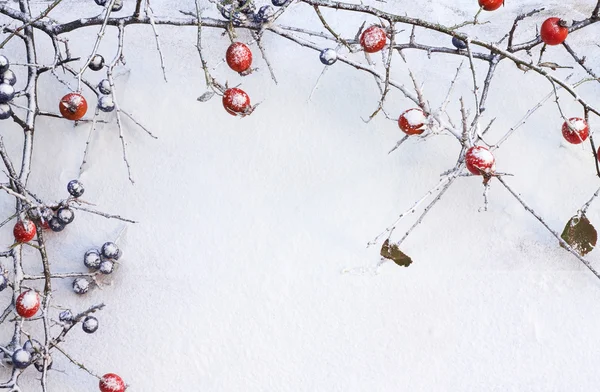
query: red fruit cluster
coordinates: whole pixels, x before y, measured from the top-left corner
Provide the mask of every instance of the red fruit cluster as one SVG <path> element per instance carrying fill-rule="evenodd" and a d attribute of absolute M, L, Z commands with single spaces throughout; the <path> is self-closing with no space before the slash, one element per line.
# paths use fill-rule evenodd
<path fill-rule="evenodd" d="M 401 114 L 398 120 L 398 124 L 401 130 L 408 135 L 418 135 L 422 134 L 426 130 L 425 125 L 427 120 L 427 116 L 421 109 L 417 108 L 413 108 L 406 111 Z"/>
<path fill-rule="evenodd" d="M 360 38 L 360 43 L 366 53 L 374 53 L 379 51 L 383 49 L 386 43 L 387 36 L 384 29 L 378 26 L 374 25 L 366 29 L 362 34 Z"/>
<path fill-rule="evenodd" d="M 499 8 L 504 4 L 504 0 L 479 0 L 479 6 L 483 8 L 483 10 L 488 11 L 493 11 L 498 9 Z"/>
<path fill-rule="evenodd" d="M 570 143 L 575 144 L 580 144 L 588 138 L 589 134 L 589 128 L 587 123 L 584 119 L 575 117 L 569 119 L 568 122 L 564 122 L 562 126 L 562 133 L 565 140 Z"/>
<path fill-rule="evenodd" d="M 121 377 L 113 373 L 110 373 L 103 375 L 99 382 L 99 387 L 101 392 L 124 392 L 126 388 L 125 384 Z"/>
<path fill-rule="evenodd" d="M 248 46 L 240 42 L 236 42 L 231 44 L 227 50 L 226 55 L 226 61 L 231 69 L 237 72 L 242 72 L 247 71 L 250 67 L 252 63 L 252 53 Z"/>
<path fill-rule="evenodd" d="M 223 105 L 227 111 L 229 113 L 233 115 L 246 115 L 250 113 L 251 109 L 250 98 L 246 92 L 238 88 L 231 88 L 225 91 L 222 99 Z"/>
<path fill-rule="evenodd" d="M 28 290 L 21 293 L 17 298 L 15 305 L 16 310 L 19 316 L 26 318 L 30 318 L 34 316 L 38 311 L 40 307 L 40 296 L 36 291 L 32 290 Z"/>
<path fill-rule="evenodd" d="M 15 240 L 19 243 L 23 243 L 31 241 L 36 235 L 36 228 L 35 224 L 31 221 L 27 220 L 19 220 L 15 225 L 13 229 L 13 233 Z"/>
<path fill-rule="evenodd" d="M 80 120 L 84 116 L 87 111 L 88 106 L 85 98 L 81 94 L 77 93 L 69 93 L 62 98 L 59 104 L 59 110 L 62 116 L 67 119 L 75 121 Z"/>
<path fill-rule="evenodd" d="M 489 175 L 495 173 L 495 159 L 491 152 L 486 148 L 482 146 L 473 146 L 467 150 L 465 157 L 465 161 L 467 169 L 474 175 Z"/>
<path fill-rule="evenodd" d="M 566 22 L 556 17 L 552 17 L 543 22 L 540 30 L 540 34 L 542 41 L 548 45 L 558 45 L 564 42 L 568 35 L 569 30 L 567 26 L 566 27 Z"/>

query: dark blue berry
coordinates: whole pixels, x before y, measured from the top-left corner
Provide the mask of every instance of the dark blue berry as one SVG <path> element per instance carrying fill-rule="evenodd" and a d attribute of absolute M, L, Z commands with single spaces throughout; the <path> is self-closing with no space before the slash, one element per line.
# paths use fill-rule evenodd
<path fill-rule="evenodd" d="M 99 325 L 98 321 L 95 317 L 91 316 L 87 316 L 84 320 L 82 324 L 82 327 L 83 331 L 89 334 L 93 333 L 97 330 Z"/>
<path fill-rule="evenodd" d="M 467 47 L 467 46 L 466 42 L 459 38 L 455 36 L 452 39 L 452 44 L 458 49 L 466 49 Z"/>
<path fill-rule="evenodd" d="M 12 86 L 16 85 L 17 80 L 16 76 L 12 70 L 8 69 L 2 73 L 0 73 L 0 82 L 9 84 Z"/>
<path fill-rule="evenodd" d="M 0 83 L 0 103 L 6 103 L 10 101 L 14 98 L 15 92 L 14 87 L 8 83 Z"/>
<path fill-rule="evenodd" d="M 51 230 L 55 232 L 59 232 L 63 230 L 65 227 L 65 225 L 56 217 L 52 217 L 48 222 L 48 224 Z"/>
<path fill-rule="evenodd" d="M 57 212 L 56 217 L 63 225 L 67 225 L 71 223 L 74 219 L 74 211 L 67 207 L 60 207 Z"/>
<path fill-rule="evenodd" d="M 20 349 L 15 350 L 12 356 L 12 361 L 15 368 L 19 369 L 23 369 L 27 367 L 31 364 L 32 358 L 30 353 L 25 350 L 21 348 L 18 348 Z"/>
<path fill-rule="evenodd" d="M 5 103 L 0 103 L 0 120 L 4 120 L 10 118 L 12 114 L 12 111 L 11 106 Z"/>
<path fill-rule="evenodd" d="M 76 180 L 71 180 L 67 185 L 67 189 L 70 195 L 77 198 L 78 197 L 82 196 L 85 190 L 82 183 L 80 181 Z"/>

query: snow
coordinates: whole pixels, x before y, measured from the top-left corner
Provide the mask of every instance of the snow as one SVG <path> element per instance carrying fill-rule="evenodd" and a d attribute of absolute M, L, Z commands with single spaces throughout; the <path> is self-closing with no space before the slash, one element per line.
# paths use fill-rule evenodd
<path fill-rule="evenodd" d="M 424 125 L 426 123 L 427 119 L 423 111 L 419 109 L 412 109 L 410 110 L 409 110 L 404 113 L 404 117 L 407 121 L 410 126 L 412 127 L 416 127 Z"/>
<path fill-rule="evenodd" d="M 379 262 L 378 248 L 364 245 L 439 181 L 439 174 L 452 167 L 461 150 L 452 136 L 409 138 L 396 152 L 387 155 L 398 139 L 398 125 L 380 114 L 367 125 L 363 122 L 376 108 L 380 93 L 371 76 L 341 64 L 328 68 L 309 102 L 308 97 L 323 68 L 316 53 L 266 33 L 263 42 L 279 83 L 275 86 L 255 45 L 251 45 L 259 70 L 243 78 L 220 62 L 230 41 L 221 31 L 203 30 L 204 52 L 220 81 L 243 88 L 259 106 L 252 115 L 237 119 L 224 111 L 220 98 L 201 104 L 195 99 L 207 90 L 195 46 L 197 29 L 171 29 L 158 24 L 169 84 L 163 83 L 152 28 L 129 25 L 125 39 L 126 68 L 116 69 L 117 102 L 160 137 L 152 141 L 126 117 L 122 119 L 136 186 L 129 185 L 113 114 L 104 114 L 91 140 L 87 166 L 80 179 L 87 188 L 83 198 L 101 210 L 141 221 L 129 227 L 118 242 L 128 258 L 110 277 L 112 284 L 79 296 L 71 292 L 71 280 L 53 280 L 52 304 L 78 312 L 103 301 L 107 308 L 94 314 L 102 326 L 91 336 L 74 327 L 61 347 L 96 373 L 116 372 L 134 391 L 403 391 L 594 391 L 600 383 L 597 348 L 600 344 L 600 283 L 494 180 L 490 181 L 489 212 L 478 212 L 483 203 L 481 177 L 458 178 L 401 248 L 415 261 L 406 269 L 386 262 L 376 276 L 369 270 Z M 553 97 L 494 153 L 498 171 L 514 174 L 503 178 L 558 232 L 598 188 L 588 148 L 563 142 L 560 117 Z M 31 184 L 35 195 L 55 201 L 67 198 L 66 183 L 77 176 L 90 126 L 43 117 L 37 128 Z M 482 127 L 497 118 L 485 140 L 494 143 L 553 88 L 546 80 L 502 61 L 482 117 Z M 543 6 L 547 10 L 520 23 L 516 42 L 530 39 L 543 19 L 556 14 L 579 21 L 592 11 L 596 1 L 522 0 L 479 16 L 484 25 L 464 27 L 461 32 L 500 41 L 518 14 Z M 61 233 L 47 233 L 52 268 L 60 272 L 85 271 L 81 258 L 88 249 L 115 239 L 125 224 L 77 211 L 77 219 Z M 403 51 L 431 106 L 441 104 L 462 57 Z M 369 4 L 447 24 L 457 24 L 472 18 L 478 5 L 472 0 L 401 2 L 394 0 Z M 49 372 L 50 391 L 96 391 L 98 380 L 75 367 L 59 353 L 53 353 L 55 371 Z M 591 67 L 600 63 L 597 41 L 600 25 L 567 38 Z M 363 21 L 355 14 L 321 9 L 327 23 L 352 38 Z M 450 103 L 454 123 L 460 126 L 458 97 L 473 108 L 471 72 L 462 71 Z M 47 75 L 39 83 L 49 87 L 38 101 L 49 112 L 69 89 Z M 282 19 L 322 30 L 312 8 L 295 4 Z M 22 132 L 10 120 L 0 125 L 11 158 L 21 155 Z M 180 17 L 179 10 L 194 11 L 193 1 L 167 0 L 152 3 L 156 15 Z M 68 34 L 72 56 L 88 57 L 98 30 L 89 28 L 80 39 Z M 394 118 L 415 105 L 393 89 L 386 100 L 386 111 Z M 56 12 L 88 12 L 94 18 L 99 7 L 74 7 L 80 2 L 63 0 Z M 39 391 L 38 373 L 30 368 L 21 377 L 23 391 Z M 27 273 L 41 273 L 37 251 L 24 246 Z M 548 48 L 543 59 L 561 64 L 570 63 L 561 46 Z M 410 88 L 407 66 L 396 56 L 393 78 Z M 582 85 L 580 95 L 595 103 L 600 94 L 597 82 Z M 582 110 L 559 91 L 566 118 L 580 115 Z M 444 41 L 417 29 L 418 41 L 452 47 L 450 38 Z M 584 77 L 576 63 L 574 68 L 554 71 L 574 82 Z M 5 196 L 0 207 L 2 218 L 12 215 L 15 200 Z M 600 202 L 596 200 L 587 215 L 600 228 Z M 11 40 L 4 52 L 22 54 L 20 40 Z M 114 47 L 102 42 L 100 52 L 108 59 L 114 57 Z M 44 332 L 28 321 L 26 330 L 39 340 Z M 5 246 L 13 244 L 9 224 L 2 231 Z M 600 266 L 600 250 L 587 255 L 595 267 Z M 19 90 L 26 79 L 23 67 L 16 68 Z M 105 74 L 85 72 L 95 85 Z M 11 303 L 9 289 L 0 295 L 3 304 Z M 411 29 L 404 30 L 396 42 L 406 42 Z M 114 28 L 108 27 L 105 42 L 115 39 Z M 481 81 L 488 69 L 479 63 L 477 73 Z M 0 334 L 5 343 L 11 335 L 5 325 Z M 249 43 L 253 38 L 241 31 L 239 39 Z M 414 221 L 408 220 L 397 232 L 405 232 Z M 130 12 L 134 2 L 126 2 L 122 14 Z M 365 273 L 342 273 L 346 269 L 362 269 Z M 590 130 L 600 125 L 593 115 Z M 35 3 L 38 15 L 46 5 Z M 370 57 L 380 65 L 381 55 Z M 10 368 L 0 372 L 4 381 Z M 40 290 L 42 282 L 29 282 Z"/>
<path fill-rule="evenodd" d="M 23 309 L 27 309 L 25 310 L 33 309 L 39 306 L 39 295 L 34 291 L 28 291 L 20 298 L 19 303 Z"/>
<path fill-rule="evenodd" d="M 570 128 L 571 132 L 575 131 L 579 132 L 584 130 L 588 127 L 586 123 L 583 119 L 579 118 L 572 118 L 568 120 L 568 124 Z"/>

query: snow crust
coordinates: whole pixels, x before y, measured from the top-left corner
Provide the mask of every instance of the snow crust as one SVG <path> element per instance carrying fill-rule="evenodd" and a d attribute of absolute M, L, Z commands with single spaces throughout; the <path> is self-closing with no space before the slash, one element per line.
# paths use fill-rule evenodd
<path fill-rule="evenodd" d="M 39 303 L 39 297 L 37 293 L 33 291 L 28 291 L 27 293 L 22 296 L 19 302 L 24 309 L 33 309 L 37 307 Z"/>
<path fill-rule="evenodd" d="M 413 109 L 404 113 L 404 117 L 407 121 L 411 127 L 416 127 L 422 125 L 426 123 L 427 119 L 425 115 L 422 110 L 418 109 Z"/>

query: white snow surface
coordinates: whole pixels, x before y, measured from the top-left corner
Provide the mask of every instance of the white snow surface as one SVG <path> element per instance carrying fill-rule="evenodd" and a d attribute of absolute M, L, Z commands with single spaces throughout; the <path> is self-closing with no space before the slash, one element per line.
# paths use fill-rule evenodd
<path fill-rule="evenodd" d="M 587 126 L 587 124 L 584 119 L 578 118 L 573 118 L 568 121 L 570 128 L 572 128 L 571 132 L 575 131 L 580 132 L 578 131 L 583 131 Z"/>
<path fill-rule="evenodd" d="M 31 290 L 29 290 L 22 296 L 18 302 L 24 309 L 32 309 L 36 308 L 39 304 L 39 296 L 35 291 Z"/>
<path fill-rule="evenodd" d="M 98 374 L 118 373 L 130 387 L 127 392 L 184 390 L 189 391 L 595 391 L 600 383 L 598 348 L 600 344 L 600 283 L 492 178 L 487 212 L 478 212 L 483 205 L 481 177 L 459 178 L 401 247 L 415 261 L 408 269 L 385 263 L 377 276 L 368 272 L 379 262 L 378 248 L 364 246 L 438 182 L 440 173 L 453 167 L 461 148 L 452 136 L 408 139 L 397 151 L 387 154 L 399 138 L 397 124 L 380 115 L 366 125 L 362 120 L 376 108 L 380 93 L 371 76 L 338 62 L 324 74 L 310 101 L 308 97 L 323 68 L 317 53 L 269 33 L 262 39 L 280 84 L 274 85 L 256 45 L 251 45 L 258 71 L 242 78 L 223 62 L 229 39 L 220 31 L 203 29 L 204 53 L 219 80 L 244 89 L 259 106 L 252 115 L 239 119 L 226 113 L 218 96 L 203 104 L 196 100 L 206 89 L 196 49 L 196 30 L 158 26 L 169 82 L 164 83 L 151 27 L 128 25 L 124 49 L 127 66 L 116 69 L 117 102 L 160 137 L 155 141 L 123 116 L 135 187 L 128 182 L 114 112 L 100 115 L 111 124 L 99 123 L 90 145 L 88 164 L 80 180 L 87 186 L 83 198 L 105 211 L 138 220 L 116 242 L 129 257 L 109 278 L 113 284 L 80 296 L 71 291 L 72 280 L 53 280 L 53 302 L 77 313 L 93 304 L 106 303 L 106 308 L 94 314 L 100 321 L 98 332 L 89 335 L 74 327 L 61 347 Z M 513 174 L 505 180 L 558 232 L 599 187 L 588 147 L 569 145 L 561 136 L 562 119 L 552 98 L 494 153 L 498 170 Z M 90 125 L 40 117 L 36 131 L 31 190 L 50 202 L 67 198 L 66 184 L 77 176 Z M 497 118 L 485 141 L 494 143 L 553 88 L 546 79 L 501 62 L 482 117 L 482 126 Z M 591 13 L 597 1 L 509 1 L 499 11 L 482 13 L 479 20 L 492 22 L 460 30 L 490 41 L 500 41 L 518 14 L 543 6 L 546 10 L 520 23 L 515 42 L 528 41 L 545 18 L 558 15 L 568 20 L 581 20 Z M 76 220 L 61 233 L 47 233 L 52 268 L 58 272 L 87 271 L 82 262 L 85 251 L 116 239 L 125 224 L 75 210 Z M 460 62 L 465 61 L 449 105 L 454 124 L 460 124 L 459 97 L 472 109 L 472 82 L 464 57 L 406 51 L 406 57 L 432 107 L 440 104 Z M 476 0 L 391 1 L 368 4 L 451 25 L 471 19 L 477 10 Z M 55 351 L 49 391 L 96 391 L 99 383 Z M 568 41 L 590 66 L 600 64 L 600 23 L 570 35 Z M 353 37 L 363 21 L 357 14 L 321 9 L 326 21 L 343 35 Z M 59 20 L 96 17 L 100 8 L 73 0 L 63 0 L 51 14 Z M 47 74 L 39 81 L 45 92 L 38 99 L 43 110 L 54 111 L 68 89 Z M 573 82 L 585 76 L 561 46 L 548 47 L 543 59 L 576 67 L 552 72 Z M 295 5 L 278 21 L 323 29 L 311 7 Z M 99 29 L 88 28 L 78 37 L 68 34 L 72 54 L 86 60 Z M 181 18 L 180 10 L 194 12 L 192 0 L 166 0 L 152 3 L 156 15 Z M 22 131 L 8 120 L 0 128 L 11 157 L 18 159 L 22 151 Z M 386 112 L 397 115 L 415 105 L 393 89 L 386 99 Z M 23 247 L 26 273 L 41 274 L 41 263 L 35 248 Z M 99 51 L 106 59 L 114 58 L 116 29 L 109 26 Z M 450 38 L 417 29 L 417 41 L 452 47 Z M 38 372 L 28 368 L 20 378 L 23 391 L 39 391 Z M 561 104 L 567 118 L 581 115 L 581 108 L 560 90 Z M 396 57 L 392 78 L 411 88 L 405 64 Z M 1 53 L 24 63 L 21 42 L 14 38 Z M 580 95 L 597 105 L 600 92 L 597 82 L 579 87 Z M 5 195 L 0 206 L 3 218 L 13 214 L 14 198 Z M 600 202 L 593 202 L 587 217 L 600 226 Z M 39 321 L 26 324 L 33 338 L 44 339 Z M 13 243 L 11 224 L 0 229 L 5 247 Z M 14 66 L 18 90 L 24 88 L 25 68 Z M 411 29 L 400 25 L 397 42 L 407 42 Z M 105 77 L 103 72 L 84 73 L 95 84 Z M 586 257 L 600 268 L 600 254 L 596 249 Z M 418 216 L 414 214 L 397 230 L 404 233 Z M 11 329 L 3 324 L 0 341 L 9 341 Z M 485 76 L 487 64 L 476 63 L 480 82 Z M 9 304 L 10 289 L 0 293 L 0 303 Z M 41 34 L 35 44 L 51 48 L 51 43 Z M 129 1 L 120 14 L 131 13 L 135 2 Z M 52 62 L 51 51 L 40 56 L 45 65 Z M 205 15 L 220 18 L 209 3 Z M 240 31 L 240 40 L 252 42 L 250 34 Z M 48 4 L 34 3 L 38 15 Z M 95 96 L 83 90 L 92 108 Z M 41 281 L 30 281 L 30 286 L 42 290 Z M 0 375 L 6 380 L 11 369 L 2 369 Z M 591 130 L 600 125 L 592 115 Z M 381 66 L 381 55 L 370 57 Z M 369 17 L 366 26 L 379 21 Z"/>
<path fill-rule="evenodd" d="M 404 113 L 404 117 L 411 126 L 414 127 L 420 126 L 424 125 L 427 120 L 427 119 L 423 111 L 419 109 L 411 109 Z"/>

